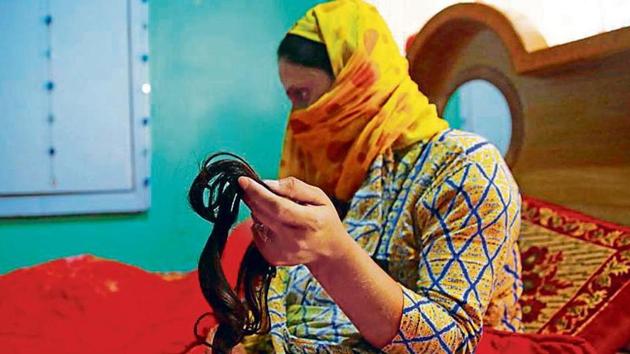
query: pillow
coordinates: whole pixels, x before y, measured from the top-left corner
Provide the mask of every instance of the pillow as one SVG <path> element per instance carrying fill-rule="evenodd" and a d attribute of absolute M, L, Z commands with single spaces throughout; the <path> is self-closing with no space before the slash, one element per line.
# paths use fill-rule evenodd
<path fill-rule="evenodd" d="M 545 334 L 566 334 L 580 336 L 590 341 L 599 353 L 614 353 L 630 340 L 630 228 L 595 219 L 562 207 L 531 198 L 525 197 L 523 201 L 521 234 L 519 242 L 522 260 L 524 289 L 521 301 L 523 312 L 523 323 L 525 332 Z"/>

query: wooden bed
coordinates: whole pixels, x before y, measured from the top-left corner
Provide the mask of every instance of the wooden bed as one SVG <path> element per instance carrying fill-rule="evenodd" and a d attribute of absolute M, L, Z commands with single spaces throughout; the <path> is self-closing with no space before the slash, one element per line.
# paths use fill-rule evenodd
<path fill-rule="evenodd" d="M 408 54 L 411 76 L 442 112 L 449 97 L 464 82 L 475 79 L 486 79 L 501 90 L 508 102 L 512 117 L 512 140 L 506 157 L 524 194 L 562 205 L 601 219 L 630 226 L 630 27 L 624 28 L 558 46 L 548 47 L 543 38 L 525 19 L 482 4 L 458 4 L 445 9 L 426 24 L 410 44 Z"/>

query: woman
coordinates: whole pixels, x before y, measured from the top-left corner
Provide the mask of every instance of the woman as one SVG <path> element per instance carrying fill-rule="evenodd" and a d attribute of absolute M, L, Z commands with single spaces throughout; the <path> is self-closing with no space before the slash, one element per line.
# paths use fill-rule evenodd
<path fill-rule="evenodd" d="M 518 189 L 499 152 L 485 140 L 472 134 L 450 130 L 408 75 L 407 66 L 382 18 L 373 7 L 359 0 L 325 2 L 311 9 L 289 32 L 279 47 L 279 75 L 293 106 L 288 125 L 278 181 L 268 181 L 276 195 L 246 177 L 239 180 L 254 219 L 254 241 L 267 261 L 279 267 L 268 294 L 273 350 L 280 353 L 319 352 L 474 352 L 484 325 L 514 331 L 519 329 L 520 313 L 517 301 L 522 289 L 517 243 L 520 221 L 520 198 Z M 263 340 L 259 338 L 246 342 L 246 347 Z"/>

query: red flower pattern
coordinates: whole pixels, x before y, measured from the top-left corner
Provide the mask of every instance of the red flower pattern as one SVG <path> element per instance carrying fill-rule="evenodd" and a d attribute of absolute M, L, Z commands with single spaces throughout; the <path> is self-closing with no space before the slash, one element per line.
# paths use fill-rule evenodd
<path fill-rule="evenodd" d="M 557 273 L 558 265 L 563 259 L 562 251 L 554 252 L 550 252 L 547 247 L 532 246 L 522 253 L 522 266 L 523 294 L 521 300 L 523 315 L 523 323 L 530 323 L 538 320 L 541 313 L 546 307 L 546 303 L 540 300 L 541 296 L 550 296 L 557 295 L 559 291 L 572 285 L 571 281 L 562 280 L 557 277 Z"/>

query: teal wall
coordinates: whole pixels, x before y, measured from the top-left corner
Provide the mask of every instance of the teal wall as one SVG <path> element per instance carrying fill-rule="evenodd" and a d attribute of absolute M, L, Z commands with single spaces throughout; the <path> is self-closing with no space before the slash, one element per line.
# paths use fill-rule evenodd
<path fill-rule="evenodd" d="M 461 112 L 460 99 L 460 92 L 458 88 L 449 98 L 442 114 L 442 117 L 448 122 L 450 127 L 454 129 L 460 129 L 462 126 Z"/>
<path fill-rule="evenodd" d="M 0 274 L 22 267 L 65 256 L 88 253 L 137 265 L 150 270 L 189 270 L 195 268 L 197 258 L 209 231 L 209 225 L 193 214 L 186 204 L 187 187 L 197 171 L 199 164 L 207 154 L 222 149 L 245 156 L 264 177 L 275 177 L 289 104 L 283 94 L 277 75 L 275 50 L 284 33 L 296 19 L 318 1 L 300 0 L 150 0 L 150 27 L 152 103 L 152 203 L 149 212 L 137 215 L 95 216 L 0 220 Z"/>

